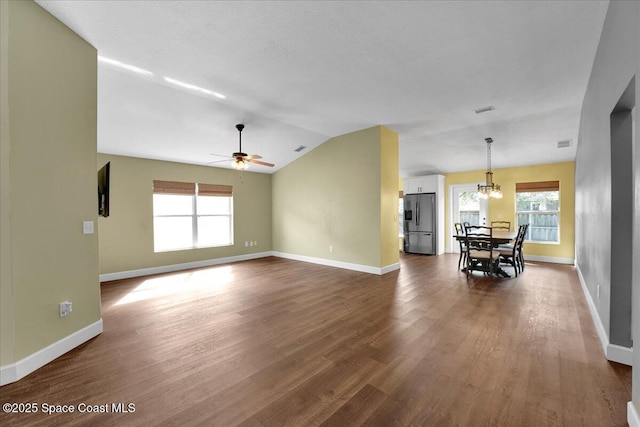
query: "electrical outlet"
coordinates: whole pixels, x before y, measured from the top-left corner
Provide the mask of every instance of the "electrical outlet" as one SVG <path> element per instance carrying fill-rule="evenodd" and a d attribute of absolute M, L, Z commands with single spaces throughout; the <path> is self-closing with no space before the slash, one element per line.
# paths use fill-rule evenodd
<path fill-rule="evenodd" d="M 259 242 L 255 241 L 253 243 L 254 246 L 257 246 L 257 243 Z"/>
<path fill-rule="evenodd" d="M 245 247 L 248 247 L 249 246 L 249 242 L 247 241 L 245 241 L 244 244 Z"/>
<path fill-rule="evenodd" d="M 329 252 L 333 252 L 333 247 L 331 244 L 329 247 Z"/>
<path fill-rule="evenodd" d="M 72 303 L 68 301 L 63 301 L 65 302 L 60 303 L 59 310 L 60 317 L 64 317 L 72 312 Z"/>

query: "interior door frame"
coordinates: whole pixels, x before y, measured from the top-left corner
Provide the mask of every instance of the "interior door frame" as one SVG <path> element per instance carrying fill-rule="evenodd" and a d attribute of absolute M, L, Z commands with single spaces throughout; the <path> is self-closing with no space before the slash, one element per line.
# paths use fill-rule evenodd
<path fill-rule="evenodd" d="M 449 184 L 449 215 L 448 234 L 450 243 L 449 246 L 452 253 L 459 253 L 459 246 L 453 236 L 455 233 L 454 223 L 459 222 L 456 217 L 457 205 L 457 199 L 458 201 L 457 193 L 463 191 L 477 191 L 478 185 L 484 184 L 484 182 L 474 182 L 470 183 Z M 483 210 L 485 220 L 489 218 L 489 205 L 487 199 L 480 198 L 480 213 L 482 216 Z"/>

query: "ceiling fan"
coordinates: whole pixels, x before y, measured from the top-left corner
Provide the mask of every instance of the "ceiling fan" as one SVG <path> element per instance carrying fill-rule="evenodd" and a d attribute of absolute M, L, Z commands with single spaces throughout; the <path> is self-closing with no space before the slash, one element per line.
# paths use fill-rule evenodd
<path fill-rule="evenodd" d="M 235 169 L 242 170 L 247 169 L 250 163 L 252 163 L 269 167 L 273 167 L 274 164 L 258 160 L 257 159 L 263 158 L 259 155 L 254 154 L 252 155 L 248 155 L 242 151 L 242 139 L 241 135 L 244 128 L 244 124 L 238 124 L 235 126 L 239 133 L 239 148 L 238 152 L 234 152 L 231 156 L 224 156 L 231 160 L 231 166 Z M 224 162 L 229 160 L 223 160 L 207 163 L 210 164 Z M 218 156 L 220 155 L 214 154 L 212 154 Z"/>

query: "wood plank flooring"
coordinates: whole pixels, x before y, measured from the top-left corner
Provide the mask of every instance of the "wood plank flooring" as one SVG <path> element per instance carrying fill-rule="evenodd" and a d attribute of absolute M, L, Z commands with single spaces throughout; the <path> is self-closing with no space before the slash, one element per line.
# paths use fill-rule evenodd
<path fill-rule="evenodd" d="M 75 406 L 75 414 L 0 414 L 0 425 L 78 425 L 335 426 L 557 426 L 626 426 L 626 405 L 631 393 L 631 368 L 605 360 L 573 266 L 530 263 L 518 278 L 490 280 L 476 273 L 470 280 L 456 270 L 457 255 L 428 256 L 401 255 L 401 270 L 382 277 L 273 257 L 226 265 L 102 284 L 104 333 L 17 382 L 0 388 L 0 401 Z M 135 404 L 135 412 L 78 413 L 79 405 Z"/>

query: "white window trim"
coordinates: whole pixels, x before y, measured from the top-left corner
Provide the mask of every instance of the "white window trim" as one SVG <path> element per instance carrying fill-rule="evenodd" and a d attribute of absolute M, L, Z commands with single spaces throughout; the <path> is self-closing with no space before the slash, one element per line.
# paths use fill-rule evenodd
<path fill-rule="evenodd" d="M 557 234 L 558 238 L 557 241 L 544 241 L 530 240 L 525 238 L 524 242 L 534 244 L 559 245 L 561 244 L 561 221 L 560 198 L 560 192 L 561 191 L 557 190 L 558 196 L 558 210 L 549 210 L 539 211 L 529 210 L 517 211 L 517 192 L 515 197 L 516 205 L 516 223 L 518 226 L 518 216 L 521 214 L 557 214 L 558 218 Z M 528 193 L 534 193 L 539 191 L 532 191 Z"/>
<path fill-rule="evenodd" d="M 197 194 L 189 195 L 192 199 L 192 214 L 161 215 L 157 215 L 153 211 L 153 218 L 192 218 L 192 246 L 167 249 L 156 249 L 154 236 L 154 253 L 159 253 L 208 248 L 232 246 L 234 245 L 233 215 L 233 196 L 198 196 Z M 230 237 L 230 242 L 218 245 L 212 245 L 200 246 L 198 240 L 198 217 L 227 217 Z M 229 214 L 204 214 L 198 215 L 197 208 L 197 197 L 225 197 L 229 199 Z"/>

